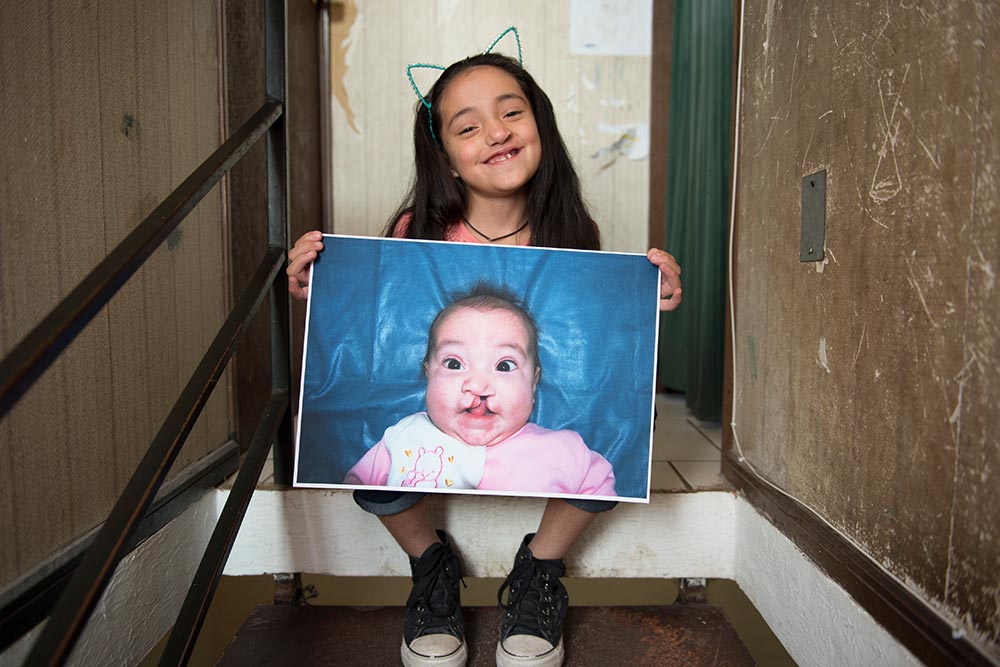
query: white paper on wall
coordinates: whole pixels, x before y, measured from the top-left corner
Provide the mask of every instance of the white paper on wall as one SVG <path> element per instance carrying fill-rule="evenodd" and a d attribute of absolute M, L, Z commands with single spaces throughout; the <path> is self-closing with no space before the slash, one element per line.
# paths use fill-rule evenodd
<path fill-rule="evenodd" d="M 652 29 L 652 0 L 572 0 L 570 27 L 570 52 L 574 54 L 640 56 L 651 55 Z"/>

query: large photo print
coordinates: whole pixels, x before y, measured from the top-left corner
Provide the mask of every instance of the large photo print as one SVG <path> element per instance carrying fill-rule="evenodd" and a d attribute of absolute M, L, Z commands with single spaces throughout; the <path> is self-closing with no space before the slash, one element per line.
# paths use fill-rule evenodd
<path fill-rule="evenodd" d="M 410 489 L 428 492 L 599 498 L 648 503 L 660 276 L 646 255 L 324 235 L 324 248 L 311 269 L 293 483 L 301 487 Z"/>

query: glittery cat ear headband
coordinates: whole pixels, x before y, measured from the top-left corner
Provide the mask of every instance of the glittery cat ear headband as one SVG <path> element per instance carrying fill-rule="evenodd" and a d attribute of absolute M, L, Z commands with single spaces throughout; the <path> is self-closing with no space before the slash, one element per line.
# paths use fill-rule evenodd
<path fill-rule="evenodd" d="M 433 126 L 433 117 L 431 111 L 431 104 L 420 91 L 415 82 L 411 71 L 416 68 L 431 69 L 443 71 L 448 68 L 444 66 L 424 63 L 415 63 L 407 66 L 406 71 L 410 84 L 421 103 L 425 106 L 428 112 L 429 122 L 429 127 L 432 137 L 437 141 Z M 486 54 L 491 53 L 493 49 L 501 39 L 509 33 L 513 33 L 516 41 L 518 54 L 518 63 L 523 69 L 522 49 L 518 31 L 516 27 L 510 26 L 498 35 L 483 53 Z"/>

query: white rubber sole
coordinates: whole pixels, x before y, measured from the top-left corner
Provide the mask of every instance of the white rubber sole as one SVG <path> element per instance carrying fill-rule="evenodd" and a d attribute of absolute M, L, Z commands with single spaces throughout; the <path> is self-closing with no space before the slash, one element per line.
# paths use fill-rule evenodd
<path fill-rule="evenodd" d="M 404 640 L 401 645 L 401 659 L 404 667 L 465 667 L 466 665 L 468 656 L 467 645 L 463 638 L 461 645 L 453 652 L 442 656 L 433 656 L 423 655 L 415 652 L 408 647 Z"/>
<path fill-rule="evenodd" d="M 496 663 L 497 667 L 562 667 L 564 659 L 564 649 L 562 640 L 561 638 L 559 644 L 553 649 L 541 655 L 535 656 L 519 656 L 510 654 L 504 649 L 502 644 L 498 642 L 496 653 Z"/>

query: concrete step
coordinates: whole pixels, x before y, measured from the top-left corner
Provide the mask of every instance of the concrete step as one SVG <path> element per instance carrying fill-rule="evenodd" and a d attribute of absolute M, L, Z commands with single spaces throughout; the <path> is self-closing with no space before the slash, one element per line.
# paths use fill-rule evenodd
<path fill-rule="evenodd" d="M 653 493 L 649 504 L 621 503 L 613 511 L 599 514 L 565 559 L 570 576 L 588 578 L 718 578 L 735 580 L 736 496 L 731 492 Z M 350 491 L 318 489 L 256 490 L 225 569 L 225 575 L 240 576 L 284 572 L 304 572 L 342 576 L 410 576 L 409 562 L 389 533 L 371 515 L 357 508 Z M 547 501 L 543 498 L 432 494 L 426 500 L 435 527 L 447 530 L 460 556 L 466 577 L 507 577 L 515 551 L 526 533 L 537 529 Z M 225 492 L 219 492 L 218 502 L 225 503 Z"/>
<path fill-rule="evenodd" d="M 755 664 L 720 608 L 706 603 L 647 607 L 570 607 L 564 634 L 567 666 L 578 667 L 708 667 L 747 667 Z M 259 605 L 245 621 L 217 665 L 221 667 L 292 666 L 368 667 L 399 664 L 403 607 L 352 608 L 325 606 L 283 606 Z M 470 667 L 494 665 L 498 617 L 496 608 L 477 607 L 464 609 Z"/>

